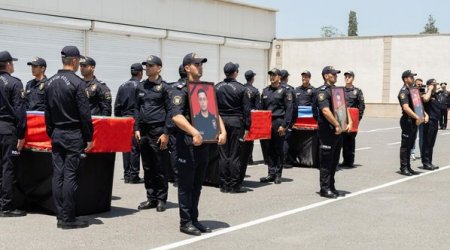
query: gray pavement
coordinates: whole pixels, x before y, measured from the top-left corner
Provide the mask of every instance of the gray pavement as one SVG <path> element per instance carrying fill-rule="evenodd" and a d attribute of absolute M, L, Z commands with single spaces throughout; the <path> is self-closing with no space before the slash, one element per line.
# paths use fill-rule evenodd
<path fill-rule="evenodd" d="M 413 168 L 425 173 L 414 178 L 398 175 L 400 130 L 398 119 L 365 118 L 357 138 L 356 168 L 339 171 L 336 175 L 336 184 L 339 189 L 351 192 L 350 196 L 344 199 L 330 200 L 319 197 L 317 193 L 319 189 L 318 170 L 307 168 L 286 169 L 283 174 L 284 181 L 281 185 L 259 184 L 258 179 L 268 173 L 265 165 L 252 166 L 248 170 L 249 177 L 244 184 L 254 190 L 246 194 L 223 194 L 215 187 L 204 187 L 200 203 L 200 221 L 214 229 L 212 234 L 193 237 L 178 233 L 178 214 L 176 189 L 170 186 L 169 195 L 169 210 L 158 214 L 155 210 L 137 211 L 137 205 L 146 198 L 143 184 L 133 185 L 123 183 L 121 158 L 119 153 L 116 162 L 112 207 L 111 212 L 86 216 L 91 224 L 90 228 L 63 231 L 56 228 L 55 217 L 39 214 L 30 214 L 24 218 L 1 218 L 0 249 L 148 249 L 178 243 L 181 249 L 384 249 L 447 249 L 450 244 L 450 169 L 446 168 L 425 175 L 428 171 L 419 169 L 420 160 L 413 161 Z M 450 144 L 450 130 L 440 131 L 434 155 L 435 164 L 443 167 L 450 164 L 450 156 L 448 148 Z M 255 145 L 254 160 L 261 159 L 260 147 Z"/>

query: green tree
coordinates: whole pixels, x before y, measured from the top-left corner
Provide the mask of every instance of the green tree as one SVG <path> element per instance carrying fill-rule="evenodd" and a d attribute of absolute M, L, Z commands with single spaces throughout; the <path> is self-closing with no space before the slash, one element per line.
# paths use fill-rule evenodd
<path fill-rule="evenodd" d="M 336 27 L 332 26 L 323 26 L 321 29 L 321 37 L 326 38 L 335 37 L 344 36 Z"/>
<path fill-rule="evenodd" d="M 436 20 L 431 16 L 433 15 L 429 15 L 427 24 L 425 25 L 424 30 L 421 34 L 439 34 L 438 29 L 435 25 Z"/>
<path fill-rule="evenodd" d="M 358 23 L 356 13 L 355 11 L 350 11 L 349 15 L 348 28 L 348 36 L 358 36 Z"/>

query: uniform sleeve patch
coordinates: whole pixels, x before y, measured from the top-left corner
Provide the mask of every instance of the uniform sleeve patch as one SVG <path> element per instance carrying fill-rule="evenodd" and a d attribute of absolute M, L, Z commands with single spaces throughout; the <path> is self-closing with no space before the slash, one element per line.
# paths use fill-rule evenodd
<path fill-rule="evenodd" d="M 324 101 L 325 99 L 325 94 L 323 93 L 319 93 L 318 96 L 318 100 L 320 101 Z"/>
<path fill-rule="evenodd" d="M 111 98 L 111 92 L 106 92 L 105 95 L 105 99 L 107 100 L 111 100 L 112 96 Z"/>
<path fill-rule="evenodd" d="M 406 96 L 405 93 L 400 93 L 399 97 L 400 97 L 401 100 L 405 99 Z"/>
<path fill-rule="evenodd" d="M 287 100 L 290 101 L 292 100 L 292 94 L 291 93 L 287 93 Z"/>
<path fill-rule="evenodd" d="M 178 106 L 181 105 L 181 100 L 182 100 L 181 96 L 174 96 L 172 99 L 173 104 Z"/>

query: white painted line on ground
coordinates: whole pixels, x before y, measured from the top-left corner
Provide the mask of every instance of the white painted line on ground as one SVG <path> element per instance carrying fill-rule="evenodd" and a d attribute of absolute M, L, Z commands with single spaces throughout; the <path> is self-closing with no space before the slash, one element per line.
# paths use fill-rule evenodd
<path fill-rule="evenodd" d="M 401 127 L 391 127 L 387 128 L 384 128 L 376 129 L 365 131 L 359 131 L 359 133 L 369 133 L 381 131 L 391 130 L 398 129 Z"/>
<path fill-rule="evenodd" d="M 400 142 L 395 142 L 391 143 L 386 144 L 388 145 L 396 145 L 402 143 Z"/>
<path fill-rule="evenodd" d="M 450 133 L 450 132 L 445 132 L 447 133 L 442 133 L 439 135 L 449 135 Z"/>
<path fill-rule="evenodd" d="M 330 199 L 308 205 L 306 206 L 283 212 L 266 217 L 258 219 L 241 224 L 216 231 L 212 233 L 207 234 L 172 243 L 155 248 L 152 250 L 165 250 L 172 249 L 190 244 L 232 232 L 253 226 L 271 221 L 295 214 L 315 208 L 320 207 L 325 205 L 354 197 L 398 184 L 418 178 L 441 171 L 449 169 L 450 165 L 436 170 L 409 177 L 402 178 L 398 180 L 386 183 L 381 185 L 366 189 L 361 190 L 336 199 Z"/>
<path fill-rule="evenodd" d="M 355 149 L 355 151 L 368 150 L 372 148 L 370 147 L 361 147 L 363 148 L 359 148 Z"/>

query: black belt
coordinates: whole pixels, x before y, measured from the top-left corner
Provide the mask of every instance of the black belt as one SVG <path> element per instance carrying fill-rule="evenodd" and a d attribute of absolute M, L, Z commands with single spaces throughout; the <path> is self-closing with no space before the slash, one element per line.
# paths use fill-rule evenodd
<path fill-rule="evenodd" d="M 161 123 L 147 124 L 140 124 L 140 127 L 143 129 L 152 129 L 161 127 L 165 126 L 165 122 L 159 122 Z"/>
<path fill-rule="evenodd" d="M 66 130 L 70 130 L 81 129 L 80 124 L 76 123 L 69 123 L 71 124 L 67 124 L 55 125 L 55 128 L 60 129 Z"/>

